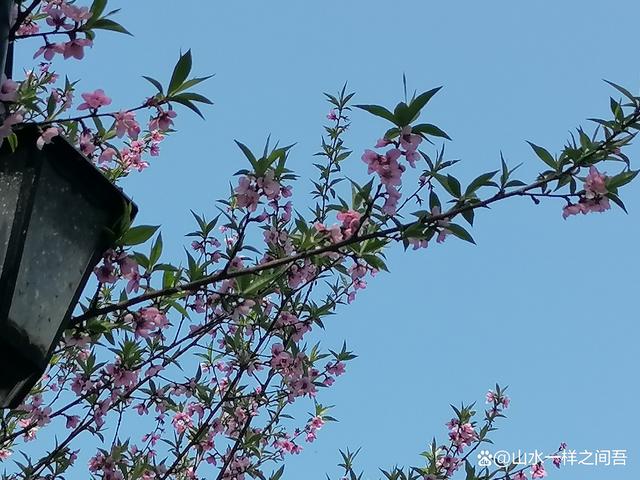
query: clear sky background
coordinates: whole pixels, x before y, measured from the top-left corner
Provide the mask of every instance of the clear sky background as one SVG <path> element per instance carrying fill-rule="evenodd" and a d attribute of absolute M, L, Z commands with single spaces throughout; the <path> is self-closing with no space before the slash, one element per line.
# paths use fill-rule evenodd
<path fill-rule="evenodd" d="M 321 92 L 336 92 L 346 80 L 357 93 L 356 102 L 394 105 L 402 96 L 402 73 L 406 73 L 411 90 L 445 86 L 428 108 L 428 120 L 446 130 L 455 139 L 447 146 L 448 157 L 464 159 L 455 171 L 465 180 L 498 167 L 500 150 L 511 165 L 525 161 L 521 177 L 532 179 L 540 167 L 524 140 L 530 140 L 557 152 L 571 131 L 589 117 L 608 115 L 608 96 L 616 93 L 601 80 L 606 78 L 638 92 L 640 63 L 636 50 L 640 4 L 635 0 L 610 3 L 592 0 L 455 2 L 354 0 L 317 2 L 267 1 L 138 0 L 109 2 L 123 9 L 118 19 L 135 34 L 135 39 L 101 32 L 87 60 L 63 65 L 70 78 L 82 78 L 81 91 L 104 88 L 118 106 L 131 106 L 152 92 L 140 74 L 167 80 L 180 50 L 193 49 L 195 74 L 217 74 L 201 90 L 215 102 L 204 122 L 183 109 L 175 123 L 180 132 L 163 143 L 161 155 L 144 174 L 132 176 L 124 185 L 140 206 L 140 222 L 162 225 L 167 258 L 178 262 L 191 224 L 190 209 L 213 214 L 215 200 L 226 195 L 232 173 L 245 166 L 233 138 L 260 149 L 269 133 L 284 144 L 296 142 L 291 165 L 304 177 L 297 187 L 298 201 L 303 199 L 328 108 Z M 474 232 L 478 247 L 453 239 L 417 253 L 394 248 L 389 253 L 390 274 L 379 275 L 357 301 L 329 321 L 324 345 L 337 347 L 344 338 L 359 356 L 335 386 L 320 397 L 322 403 L 336 405 L 333 413 L 341 422 L 326 426 L 316 442 L 288 462 L 285 478 L 322 478 L 335 471 L 339 448 L 363 448 L 359 459 L 368 479 L 378 477 L 377 467 L 419 463 L 418 455 L 434 435 L 445 438 L 451 403 L 476 400 L 483 406 L 485 391 L 497 382 L 508 384 L 513 403 L 491 450 L 553 450 L 563 440 L 576 450 L 627 449 L 627 467 L 568 467 L 551 477 L 565 480 L 628 479 L 640 476 L 638 429 L 638 327 L 640 184 L 624 189 L 629 216 L 619 210 L 562 221 L 560 201 L 536 206 L 525 199 L 514 199 L 479 214 Z M 356 111 L 347 143 L 355 151 L 348 170 L 365 178 L 366 170 L 359 157 L 386 129 L 384 122 Z M 634 146 L 629 151 L 636 160 L 640 151 Z"/>

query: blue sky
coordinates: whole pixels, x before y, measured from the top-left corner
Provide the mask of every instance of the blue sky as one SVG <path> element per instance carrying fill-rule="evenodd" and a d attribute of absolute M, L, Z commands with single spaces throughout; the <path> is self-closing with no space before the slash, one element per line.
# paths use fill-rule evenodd
<path fill-rule="evenodd" d="M 125 189 L 139 203 L 141 223 L 162 223 L 168 259 L 180 261 L 184 236 L 192 227 L 189 209 L 213 212 L 215 200 L 227 194 L 232 173 L 244 166 L 233 138 L 260 149 L 269 133 L 284 144 L 296 142 L 291 164 L 304 177 L 312 174 L 312 154 L 317 151 L 327 108 L 321 92 L 335 92 L 347 80 L 357 103 L 395 104 L 402 97 L 402 73 L 406 74 L 411 90 L 445 86 L 428 108 L 428 120 L 444 128 L 455 140 L 447 145 L 448 157 L 463 159 L 456 172 L 464 180 L 498 167 L 500 150 L 511 165 L 523 162 L 521 177 L 532 179 L 540 168 L 525 140 L 559 151 L 570 131 L 589 117 L 607 115 L 610 90 L 605 78 L 637 92 L 640 78 L 635 49 L 640 3 L 620 0 L 613 6 L 591 0 L 520 2 L 429 2 L 421 1 L 227 2 L 140 0 L 110 2 L 123 10 L 119 18 L 136 38 L 101 33 L 86 61 L 64 64 L 70 78 L 82 78 L 81 91 L 104 88 L 118 106 L 132 105 L 151 92 L 140 74 L 167 80 L 180 50 L 193 49 L 196 74 L 217 74 L 201 90 L 215 102 L 203 121 L 183 110 L 177 120 L 178 134 L 167 140 L 148 172 L 128 178 Z M 640 187 L 631 184 L 622 194 L 631 215 L 616 211 L 562 220 L 560 203 L 546 202 L 538 207 L 525 199 L 515 199 L 478 214 L 474 233 L 478 247 L 454 240 L 417 252 L 389 251 L 390 274 L 379 275 L 356 303 L 341 310 L 328 325 L 324 344 L 338 346 L 344 338 L 359 356 L 321 402 L 336 405 L 333 413 L 341 422 L 325 427 L 316 443 L 288 462 L 286 478 L 324 478 L 324 472 L 335 472 L 339 448 L 362 448 L 360 459 L 369 479 L 377 476 L 377 467 L 414 463 L 434 434 L 444 438 L 451 402 L 483 400 L 485 391 L 496 382 L 509 385 L 513 402 L 490 450 L 552 450 L 563 440 L 576 450 L 627 449 L 629 458 L 625 467 L 568 467 L 550 478 L 573 480 L 634 478 L 640 474 L 635 398 L 640 394 L 637 371 L 639 259 L 635 242 L 640 232 Z M 347 143 L 355 151 L 347 170 L 364 178 L 365 170 L 358 157 L 386 130 L 386 125 L 362 112 L 355 112 Z M 297 198 L 310 187 L 301 181 Z"/>

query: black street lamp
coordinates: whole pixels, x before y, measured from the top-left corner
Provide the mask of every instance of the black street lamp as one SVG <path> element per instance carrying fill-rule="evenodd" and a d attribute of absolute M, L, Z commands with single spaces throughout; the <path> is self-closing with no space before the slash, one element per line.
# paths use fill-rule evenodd
<path fill-rule="evenodd" d="M 57 137 L 40 151 L 35 144 L 39 134 L 35 126 L 18 131 L 18 147 L 13 153 L 6 140 L 0 150 L 0 408 L 15 408 L 26 396 L 43 373 L 93 269 L 114 238 L 109 231 L 127 214 L 135 215 L 137 208 L 89 161 L 65 139 Z"/>
<path fill-rule="evenodd" d="M 40 133 L 37 127 L 31 126 L 17 131 L 18 145 L 14 152 L 6 140 L 0 149 L 0 408 L 15 408 L 21 403 L 44 372 L 93 269 L 113 240 L 113 228 L 128 215 L 134 218 L 137 207 L 74 147 L 62 137 L 56 137 L 38 150 L 36 141 Z M 12 58 L 9 42 L 12 0 L 0 0 L 0 72 L 12 72 Z"/>

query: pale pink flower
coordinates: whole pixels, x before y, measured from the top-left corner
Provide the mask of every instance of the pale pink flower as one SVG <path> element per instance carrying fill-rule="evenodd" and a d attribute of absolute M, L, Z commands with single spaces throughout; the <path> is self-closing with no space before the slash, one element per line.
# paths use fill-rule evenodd
<path fill-rule="evenodd" d="M 531 473 L 532 479 L 543 478 L 547 476 L 547 473 L 542 463 L 538 463 L 538 464 L 533 465 L 531 469 Z"/>
<path fill-rule="evenodd" d="M 172 422 L 174 427 L 176 431 L 180 434 L 184 432 L 189 428 L 193 426 L 193 423 L 191 418 L 187 413 L 183 412 L 179 412 L 175 414 Z"/>
<path fill-rule="evenodd" d="M 61 8 L 65 15 L 75 22 L 80 23 L 90 19 L 92 14 L 88 7 L 85 6 L 81 7 L 73 5 L 66 3 L 61 4 Z"/>
<path fill-rule="evenodd" d="M 75 429 L 78 425 L 80 421 L 80 417 L 75 415 L 73 416 L 66 416 L 66 428 L 69 429 Z"/>
<path fill-rule="evenodd" d="M 383 137 L 383 138 L 378 139 L 375 145 L 375 148 L 381 148 L 385 147 L 390 144 L 391 144 L 391 141 Z"/>
<path fill-rule="evenodd" d="M 18 93 L 19 83 L 11 79 L 7 79 L 5 74 L 2 74 L 2 81 L 0 87 L 0 101 L 5 102 L 16 102 L 18 99 Z"/>
<path fill-rule="evenodd" d="M 113 161 L 113 158 L 117 153 L 115 149 L 111 147 L 108 147 L 101 153 L 97 161 L 101 164 L 107 163 Z"/>
<path fill-rule="evenodd" d="M 58 43 L 53 44 L 47 43 L 36 51 L 33 57 L 34 59 L 40 55 L 44 54 L 44 60 L 51 61 L 56 54 L 64 54 L 65 50 L 64 44 Z"/>
<path fill-rule="evenodd" d="M 45 130 L 42 133 L 38 138 L 36 142 L 37 148 L 41 150 L 45 144 L 50 144 L 53 138 L 59 135 L 59 130 L 55 127 L 50 127 Z"/>
<path fill-rule="evenodd" d="M 4 122 L 0 127 L 0 144 L 2 143 L 3 139 L 9 136 L 12 132 L 13 126 L 19 123 L 22 123 L 24 119 L 22 112 L 14 112 L 5 118 Z"/>
<path fill-rule="evenodd" d="M 81 94 L 81 96 L 86 101 L 78 106 L 78 110 L 97 109 L 103 106 L 111 105 L 112 101 L 109 97 L 106 96 L 104 90 L 98 89 L 93 92 L 89 92 Z"/>
<path fill-rule="evenodd" d="M 243 176 L 239 178 L 238 186 L 234 191 L 236 195 L 237 206 L 240 208 L 245 208 L 250 212 L 254 212 L 257 208 L 259 200 L 259 195 L 257 190 L 249 178 Z"/>
<path fill-rule="evenodd" d="M 115 124 L 116 130 L 116 134 L 120 139 L 126 133 L 132 139 L 137 139 L 141 130 L 139 125 L 135 118 L 135 113 L 130 111 L 121 111 L 114 114 Z"/>
<path fill-rule="evenodd" d="M 92 41 L 86 38 L 79 39 L 75 39 L 65 43 L 64 42 L 62 55 L 66 59 L 73 57 L 77 59 L 81 59 L 84 58 L 84 48 L 89 46 L 90 47 L 93 45 Z M 47 58 L 46 53 L 44 58 Z"/>
<path fill-rule="evenodd" d="M 585 189 L 587 192 L 587 199 L 590 193 L 593 195 L 597 194 L 602 195 L 607 193 L 606 184 L 607 179 L 606 175 L 600 173 L 596 167 L 592 165 L 589 170 L 589 174 L 587 176 L 585 180 Z"/>
<path fill-rule="evenodd" d="M 387 195 L 384 204 L 382 208 L 383 212 L 388 215 L 395 215 L 397 208 L 398 201 L 401 197 L 400 192 L 396 188 L 392 187 L 387 187 Z"/>
<path fill-rule="evenodd" d="M 349 210 L 345 212 L 339 212 L 337 215 L 337 219 L 342 222 L 342 226 L 343 230 L 344 238 L 348 238 L 352 236 L 358 229 L 360 225 L 360 221 L 361 215 L 359 212 L 353 210 Z"/>
<path fill-rule="evenodd" d="M 408 152 L 415 152 L 422 141 L 422 137 L 418 135 L 410 133 L 412 130 L 410 126 L 405 126 L 402 130 L 400 136 L 400 146 Z"/>
<path fill-rule="evenodd" d="M 156 117 L 152 118 L 149 124 L 149 130 L 153 130 L 166 131 L 170 129 L 173 124 L 173 119 L 178 115 L 174 110 L 170 110 L 164 111 L 160 108 L 158 108 L 158 113 Z"/>

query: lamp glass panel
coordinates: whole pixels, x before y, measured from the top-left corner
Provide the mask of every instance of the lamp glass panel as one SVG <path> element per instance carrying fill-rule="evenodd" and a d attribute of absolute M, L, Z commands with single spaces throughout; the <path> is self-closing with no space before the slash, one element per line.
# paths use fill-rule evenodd
<path fill-rule="evenodd" d="M 49 161 L 45 161 L 42 168 L 26 241 L 8 321 L 29 336 L 29 341 L 43 356 L 37 363 L 44 361 L 93 256 L 109 214 L 90 203 L 50 166 Z"/>
<path fill-rule="evenodd" d="M 17 202 L 20 191 L 22 179 L 22 175 L 20 172 L 4 171 L 0 171 L 0 275 L 2 274 L 3 266 L 6 259 L 6 255 L 16 210 Z"/>

